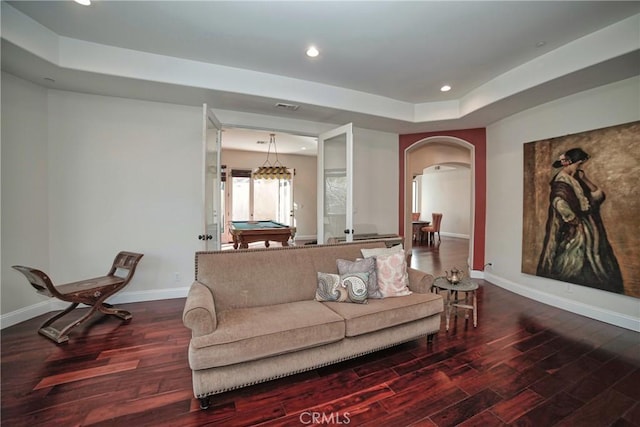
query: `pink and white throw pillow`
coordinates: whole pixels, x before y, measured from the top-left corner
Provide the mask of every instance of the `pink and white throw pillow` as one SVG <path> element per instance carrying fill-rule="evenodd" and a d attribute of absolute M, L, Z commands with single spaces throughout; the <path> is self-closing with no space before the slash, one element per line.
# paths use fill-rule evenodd
<path fill-rule="evenodd" d="M 379 289 L 383 297 L 390 297 L 410 295 L 412 293 L 408 287 L 408 277 L 406 261 L 404 252 L 397 252 L 387 255 L 376 255 L 376 262 L 378 283 Z"/>

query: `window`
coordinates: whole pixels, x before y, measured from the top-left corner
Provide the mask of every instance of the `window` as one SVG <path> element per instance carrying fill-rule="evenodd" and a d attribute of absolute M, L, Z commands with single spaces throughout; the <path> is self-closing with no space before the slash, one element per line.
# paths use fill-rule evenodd
<path fill-rule="evenodd" d="M 292 210 L 292 180 L 282 179 L 252 179 L 251 170 L 237 169 L 232 169 L 230 187 L 230 220 L 234 221 L 265 220 L 274 220 L 289 225 L 293 225 L 291 216 Z"/>
<path fill-rule="evenodd" d="M 419 191 L 418 178 L 419 180 L 420 176 L 417 176 L 413 178 L 412 185 L 412 212 L 420 212 Z"/>
<path fill-rule="evenodd" d="M 291 181 L 284 179 L 257 179 L 253 181 L 254 190 L 253 193 L 253 220 L 274 220 L 285 224 L 290 225 L 290 213 L 292 208 L 291 203 Z"/>

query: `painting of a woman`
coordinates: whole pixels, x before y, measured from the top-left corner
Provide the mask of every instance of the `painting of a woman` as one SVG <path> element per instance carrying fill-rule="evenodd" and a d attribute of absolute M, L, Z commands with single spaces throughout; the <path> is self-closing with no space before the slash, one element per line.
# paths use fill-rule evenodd
<path fill-rule="evenodd" d="M 600 207 L 605 200 L 605 194 L 598 186 L 589 180 L 583 168 L 590 156 L 580 148 L 572 148 L 564 153 L 553 163 L 553 167 L 559 169 L 550 182 L 551 187 L 545 237 L 537 268 L 537 275 L 567 282 L 585 285 L 612 292 L 623 293 L 624 289 L 621 271 L 618 262 L 608 239 L 600 213 Z"/>

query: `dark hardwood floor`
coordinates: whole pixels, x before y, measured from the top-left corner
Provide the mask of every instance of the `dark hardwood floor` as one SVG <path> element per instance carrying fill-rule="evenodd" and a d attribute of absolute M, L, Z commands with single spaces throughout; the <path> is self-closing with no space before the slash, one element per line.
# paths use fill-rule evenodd
<path fill-rule="evenodd" d="M 444 275 L 445 271 L 450 271 L 453 266 L 469 274 L 469 240 L 466 239 L 442 236 L 440 241 L 436 240 L 435 244 L 428 245 L 426 244 L 413 246 L 412 251 L 411 267 L 432 273 L 435 277 Z"/>
<path fill-rule="evenodd" d="M 135 317 L 128 323 L 99 315 L 71 332 L 69 342 L 58 346 L 35 332 L 46 315 L 2 330 L 1 365 L 1 418 L 3 426 L 70 426 L 87 425 L 110 426 L 287 426 L 329 424 L 360 426 L 640 426 L 640 334 L 556 309 L 511 293 L 479 279 L 479 325 L 475 329 L 461 317 L 452 320 L 452 329 L 446 333 L 443 327 L 431 345 L 422 339 L 345 362 L 216 396 L 211 409 L 202 412 L 192 394 L 187 348 L 191 333 L 180 323 L 184 299 L 125 304 Z M 439 248 L 416 248 L 412 263 L 438 274 L 468 257 L 464 239 L 443 239 Z"/>

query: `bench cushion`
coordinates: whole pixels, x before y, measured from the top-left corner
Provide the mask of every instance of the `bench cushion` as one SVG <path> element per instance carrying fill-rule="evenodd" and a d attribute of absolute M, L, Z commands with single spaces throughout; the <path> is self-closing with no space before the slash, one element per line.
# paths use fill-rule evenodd
<path fill-rule="evenodd" d="M 194 369 L 203 369 L 229 365 L 309 348 L 341 340 L 345 335 L 345 322 L 340 316 L 317 301 L 300 301 L 276 305 L 228 310 L 218 314 L 217 329 L 208 335 L 192 338 L 189 352 L 190 366 Z"/>
<path fill-rule="evenodd" d="M 346 304 L 334 302 L 326 302 L 322 303 L 345 319 L 346 323 L 346 337 L 352 337 L 413 321 L 418 319 L 425 318 L 443 311 L 443 301 L 439 295 L 431 293 L 415 293 L 405 296 L 380 299 L 369 299 L 367 304 Z"/>

